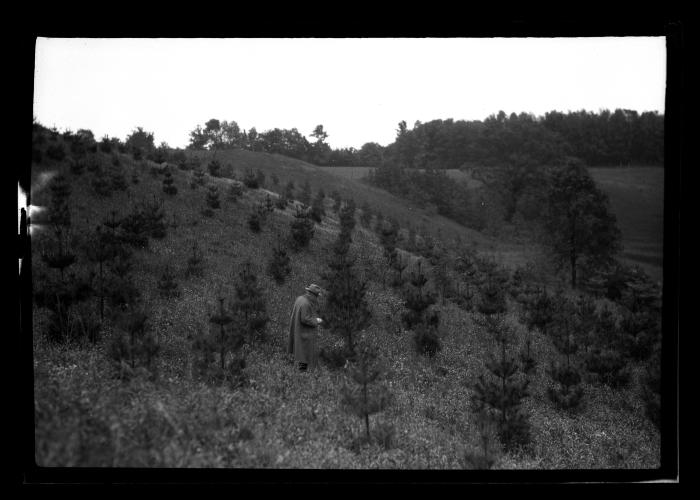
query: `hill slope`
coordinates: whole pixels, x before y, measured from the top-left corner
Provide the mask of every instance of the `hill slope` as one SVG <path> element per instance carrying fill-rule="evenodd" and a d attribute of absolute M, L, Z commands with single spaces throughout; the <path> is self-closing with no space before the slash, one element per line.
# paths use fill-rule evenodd
<path fill-rule="evenodd" d="M 377 236 L 357 225 L 352 241 L 360 272 L 369 280 L 368 296 L 373 320 L 365 335 L 386 363 L 385 383 L 394 396 L 393 405 L 372 419 L 372 426 L 383 423 L 391 445 L 355 447 L 352 440 L 362 431 L 359 420 L 343 411 L 338 400 L 346 375 L 323 366 L 315 373 L 297 374 L 286 351 L 288 316 L 293 300 L 309 282 L 318 282 L 325 265 L 325 255 L 338 230 L 338 220 L 332 213 L 317 228 L 309 249 L 292 255 L 292 273 L 282 286 L 275 284 L 264 270 L 272 245 L 288 232 L 293 207 L 274 212 L 257 235 L 247 227 L 247 214 L 267 194 L 262 190 L 248 190 L 237 204 L 224 199 L 229 178 L 207 178 L 222 193 L 222 208 L 211 218 L 201 217 L 205 189 L 190 189 L 191 172 L 175 169 L 172 173 L 179 193 L 171 197 L 162 194 L 162 175 L 149 173 L 152 165 L 120 154 L 121 168 L 140 182 L 107 198 L 96 196 L 90 185 L 91 172 L 71 176 L 66 162 L 47 161 L 34 167 L 33 177 L 59 170 L 70 176 L 72 222 L 78 233 L 109 218 L 111 210 L 122 215 L 138 200 L 162 195 L 169 225 L 165 238 L 150 240 L 148 249 L 135 252 L 134 278 L 151 313 L 150 322 L 161 346 L 156 381 L 138 377 L 127 383 L 114 378 L 105 353 L 114 327 L 107 321 L 98 344 L 65 348 L 52 345 L 43 338 L 47 311 L 35 307 L 35 384 L 37 463 L 45 466 L 360 468 L 465 468 L 464 453 L 479 446 L 469 402 L 473 384 L 493 346 L 485 331 L 474 322 L 472 314 L 448 301 L 441 309 L 442 351 L 432 360 L 416 354 L 409 334 L 396 321 L 403 307 L 397 292 L 376 280 L 385 266 Z M 637 386 L 621 390 L 585 384 L 587 404 L 579 415 L 570 415 L 556 410 L 545 397 L 549 381 L 543 369 L 554 356 L 552 342 L 535 330 L 532 345 L 540 363 L 524 408 L 533 424 L 533 443 L 528 451 L 500 454 L 496 469 L 565 468 L 653 468 L 659 465 L 659 435 L 645 416 Z M 241 262 L 251 259 L 264 293 L 270 318 L 265 342 L 246 347 L 248 385 L 236 390 L 207 386 L 192 376 L 191 339 L 208 326 L 219 293 L 230 295 Z M 337 190 L 361 204 L 364 200 L 401 220 L 413 220 L 416 209 L 387 194 L 337 177 L 302 162 L 272 155 L 235 151 L 218 154 L 226 175 L 250 167 L 278 175 L 281 187 L 290 179 L 299 187 L 307 178 L 315 189 Z M 173 267 L 182 295 L 175 299 L 161 298 L 155 285 L 165 263 Z M 203 277 L 186 277 L 185 264 L 193 241 L 197 241 L 206 258 Z M 430 229 L 442 223 L 446 237 L 457 231 L 488 249 L 489 239 L 437 217 L 424 219 Z M 38 228 L 33 234 L 33 267 L 36 280 L 45 272 L 38 253 L 46 232 Z M 513 303 L 508 318 L 523 341 L 525 334 Z M 335 346 L 341 341 L 326 331 L 321 336 L 320 348 Z M 35 206 L 48 204 L 47 189 L 32 193 Z M 99 154 L 99 161 L 106 165 L 111 157 Z"/>

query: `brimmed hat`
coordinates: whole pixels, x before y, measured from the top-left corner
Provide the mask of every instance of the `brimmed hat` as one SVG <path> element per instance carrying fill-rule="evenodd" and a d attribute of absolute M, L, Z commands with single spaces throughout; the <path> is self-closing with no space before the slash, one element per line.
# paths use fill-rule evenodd
<path fill-rule="evenodd" d="M 318 285 L 314 284 L 311 284 L 305 288 L 305 290 L 315 295 L 319 295 L 320 294 L 322 290 Z"/>

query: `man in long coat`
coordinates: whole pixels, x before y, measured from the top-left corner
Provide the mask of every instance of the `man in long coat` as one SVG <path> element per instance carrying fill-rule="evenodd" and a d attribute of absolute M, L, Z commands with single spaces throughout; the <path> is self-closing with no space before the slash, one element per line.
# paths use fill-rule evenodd
<path fill-rule="evenodd" d="M 305 288 L 306 292 L 295 300 L 290 317 L 290 323 L 288 343 L 288 352 L 294 354 L 294 358 L 298 365 L 300 371 L 306 371 L 307 367 L 315 368 L 318 364 L 317 341 L 317 329 L 323 320 L 317 316 L 318 304 L 318 298 L 322 289 L 314 283 Z"/>

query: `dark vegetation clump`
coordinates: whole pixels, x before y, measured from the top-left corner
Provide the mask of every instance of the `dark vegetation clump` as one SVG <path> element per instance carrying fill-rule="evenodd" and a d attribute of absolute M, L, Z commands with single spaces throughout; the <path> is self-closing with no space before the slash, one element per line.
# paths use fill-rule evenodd
<path fill-rule="evenodd" d="M 282 238 L 278 235 L 276 239 L 277 243 L 273 248 L 271 257 L 268 264 L 268 272 L 278 284 L 282 284 L 291 271 L 290 258 L 286 247 L 283 242 Z"/>
<path fill-rule="evenodd" d="M 240 351 L 245 341 L 243 332 L 231 326 L 235 318 L 224 306 L 224 298 L 220 296 L 217 311 L 209 316 L 211 327 L 208 333 L 201 332 L 192 342 L 192 347 L 195 357 L 193 364 L 193 371 L 206 382 L 212 384 L 226 384 L 233 388 L 239 387 L 245 383 L 244 369 L 246 365 L 244 354 Z"/>
<path fill-rule="evenodd" d="M 168 299 L 179 297 L 181 292 L 180 292 L 178 283 L 176 282 L 174 274 L 169 265 L 166 265 L 160 276 L 157 286 L 161 297 Z"/>
<path fill-rule="evenodd" d="M 214 184 L 209 185 L 205 200 L 206 206 L 202 212 L 204 216 L 211 217 L 214 215 L 214 209 L 220 209 L 220 204 L 218 188 Z"/>
<path fill-rule="evenodd" d="M 260 186 L 259 177 L 255 173 L 252 168 L 248 168 L 245 173 L 243 178 L 243 182 L 246 187 L 250 189 L 258 189 Z"/>
<path fill-rule="evenodd" d="M 310 184 L 307 179 L 303 184 L 301 192 L 299 196 L 299 201 L 307 207 L 311 204 L 311 188 Z"/>
<path fill-rule="evenodd" d="M 162 200 L 157 200 L 155 197 L 151 200 L 141 201 L 133 206 L 132 211 L 125 215 L 120 222 L 120 237 L 124 243 L 137 248 L 146 248 L 148 245 L 148 238 L 161 239 L 165 237 L 166 233 L 165 213 Z"/>
<path fill-rule="evenodd" d="M 233 325 L 238 331 L 242 332 L 246 341 L 251 345 L 259 341 L 264 341 L 266 326 L 269 320 L 265 298 L 257 280 L 257 275 L 253 271 L 251 262 L 244 262 L 236 280 L 234 294 L 231 304 L 231 312 L 234 320 Z"/>
<path fill-rule="evenodd" d="M 201 186 L 204 186 L 205 182 L 205 174 L 198 166 L 193 169 L 193 175 L 192 180 L 190 185 L 192 189 L 196 189 Z"/>
<path fill-rule="evenodd" d="M 308 210 L 297 208 L 294 218 L 291 224 L 290 239 L 290 247 L 296 252 L 308 247 L 309 244 L 314 235 L 314 223 L 311 218 Z"/>
<path fill-rule="evenodd" d="M 367 288 L 367 283 L 359 277 L 355 267 L 356 259 L 350 253 L 352 230 L 354 226 L 354 204 L 348 204 L 344 210 L 344 215 L 341 219 L 341 230 L 330 251 L 326 269 L 322 275 L 322 279 L 326 290 L 326 298 L 323 310 L 323 316 L 327 327 L 333 332 L 341 336 L 345 342 L 344 356 L 353 358 L 355 351 L 355 336 L 370 323 L 371 314 L 366 298 Z"/>
<path fill-rule="evenodd" d="M 528 445 L 531 439 L 529 419 L 521 410 L 522 400 L 528 396 L 528 379 L 520 375 L 519 366 L 512 354 L 514 342 L 514 330 L 503 319 L 506 306 L 504 290 L 495 284 L 496 280 L 490 275 L 481 290 L 478 311 L 484 315 L 484 325 L 496 344 L 496 351 L 486 363 L 488 374 L 480 374 L 474 386 L 475 393 L 471 399 L 477 413 L 484 413 L 494 425 L 501 443 L 507 451 Z"/>
<path fill-rule="evenodd" d="M 49 145 L 46 151 L 46 155 L 52 160 L 61 161 L 66 157 L 66 153 L 63 144 L 55 144 Z"/>
<path fill-rule="evenodd" d="M 392 396 L 385 385 L 379 383 L 383 369 L 376 352 L 363 345 L 357 352 L 357 359 L 349 365 L 348 372 L 349 377 L 355 385 L 351 385 L 346 382 L 341 391 L 342 397 L 341 403 L 343 408 L 360 419 L 364 425 L 364 436 L 356 440 L 356 445 L 363 443 L 371 443 L 372 439 L 370 431 L 370 416 L 381 412 L 391 404 Z M 388 434 L 386 429 L 382 429 L 380 439 L 385 442 Z"/>
<path fill-rule="evenodd" d="M 202 276 L 204 269 L 204 257 L 199 249 L 196 241 L 194 241 L 192 245 L 192 254 L 187 260 L 186 276 Z"/>
<path fill-rule="evenodd" d="M 174 184 L 174 180 L 171 173 L 169 169 L 166 169 L 165 174 L 163 181 L 163 192 L 171 196 L 177 194 L 177 188 Z"/>
<path fill-rule="evenodd" d="M 113 185 L 108 175 L 102 168 L 98 168 L 95 172 L 92 180 L 91 185 L 96 195 L 100 197 L 111 197 L 113 190 Z"/>
<path fill-rule="evenodd" d="M 221 175 L 221 167 L 220 163 L 216 160 L 213 160 L 209 162 L 208 167 L 209 174 L 213 177 L 220 177 Z"/>
<path fill-rule="evenodd" d="M 583 396 L 582 377 L 581 372 L 575 361 L 574 356 L 578 353 L 580 346 L 580 337 L 586 334 L 580 329 L 581 323 L 577 321 L 576 307 L 569 300 L 560 298 L 552 326 L 549 333 L 561 359 L 552 363 L 547 373 L 554 383 L 554 387 L 549 387 L 548 394 L 551 401 L 560 409 L 572 412 L 576 411 L 581 405 Z"/>
<path fill-rule="evenodd" d="M 108 353 L 113 362 L 119 378 L 130 379 L 144 369 L 151 378 L 155 376 L 156 361 L 160 348 L 155 335 L 148 321 L 148 313 L 142 309 L 130 309 L 120 314 L 116 323 L 117 328 L 109 344 Z"/>
<path fill-rule="evenodd" d="M 234 203 L 238 201 L 243 194 L 243 189 L 241 185 L 238 181 L 233 181 L 228 190 L 228 199 L 234 202 Z"/>

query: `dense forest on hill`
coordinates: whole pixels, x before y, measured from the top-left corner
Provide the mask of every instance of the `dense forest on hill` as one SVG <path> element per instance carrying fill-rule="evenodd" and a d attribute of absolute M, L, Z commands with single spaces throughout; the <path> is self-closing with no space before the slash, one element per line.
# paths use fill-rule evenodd
<path fill-rule="evenodd" d="M 588 166 L 664 165 L 664 116 L 654 112 L 639 113 L 633 110 L 617 109 L 612 112 L 604 109 L 597 113 L 585 111 L 567 112 L 552 111 L 540 116 L 524 113 L 507 115 L 503 110 L 482 120 L 469 121 L 449 119 L 415 123 L 412 129 L 403 120 L 398 126 L 396 141 L 385 147 L 370 141 L 359 148 L 331 148 L 325 141 L 330 135 L 320 124 L 309 134 L 316 140 L 310 143 L 298 129 L 274 129 L 259 133 L 254 126 L 248 130 L 241 130 L 237 123 L 213 119 L 191 131 L 189 147 L 193 149 L 214 148 L 238 148 L 282 154 L 323 166 L 369 166 L 378 167 L 388 162 L 398 163 L 401 167 L 443 169 L 467 168 L 474 165 L 537 164 L 550 165 L 566 157 L 575 157 Z"/>

